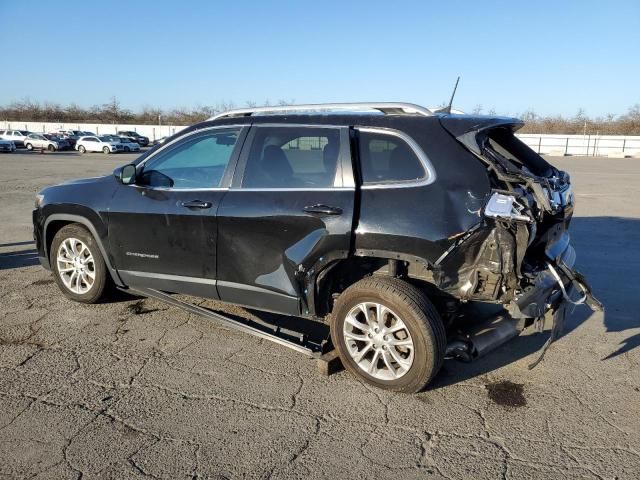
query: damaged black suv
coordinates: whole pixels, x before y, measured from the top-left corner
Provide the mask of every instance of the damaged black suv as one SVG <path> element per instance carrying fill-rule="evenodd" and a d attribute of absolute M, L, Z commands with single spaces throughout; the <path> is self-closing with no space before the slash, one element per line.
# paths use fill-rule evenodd
<path fill-rule="evenodd" d="M 523 123 L 513 118 L 437 113 L 416 105 L 399 103 L 370 103 L 276 107 L 230 111 L 183 130 L 108 176 L 72 181 L 39 192 L 33 214 L 34 232 L 41 263 L 52 271 L 63 293 L 77 302 L 98 303 L 109 285 L 151 296 L 232 324 L 239 328 L 319 356 L 333 348 L 346 368 L 365 381 L 382 388 L 407 392 L 419 391 L 434 377 L 446 357 L 473 360 L 532 326 L 540 328 L 547 313 L 555 313 L 551 341 L 558 336 L 567 303 L 585 303 L 594 309 L 601 308 L 582 276 L 573 269 L 575 256 L 567 231 L 575 203 L 568 174 L 553 167 L 513 135 Z M 173 294 L 203 297 L 298 318 L 284 327 L 233 320 Z M 327 337 L 316 343 L 302 327 L 315 321 L 329 325 Z"/>

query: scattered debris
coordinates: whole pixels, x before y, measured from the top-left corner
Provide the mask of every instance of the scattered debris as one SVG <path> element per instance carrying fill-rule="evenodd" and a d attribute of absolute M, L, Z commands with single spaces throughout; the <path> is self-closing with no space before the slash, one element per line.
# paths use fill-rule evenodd
<path fill-rule="evenodd" d="M 135 315 L 141 315 L 154 312 L 160 309 L 150 309 L 145 307 L 144 299 L 136 302 L 132 304 L 127 306 L 127 310 L 131 313 Z"/>
<path fill-rule="evenodd" d="M 54 280 L 50 279 L 42 279 L 34 281 L 31 285 L 32 285 L 36 286 L 54 284 Z"/>

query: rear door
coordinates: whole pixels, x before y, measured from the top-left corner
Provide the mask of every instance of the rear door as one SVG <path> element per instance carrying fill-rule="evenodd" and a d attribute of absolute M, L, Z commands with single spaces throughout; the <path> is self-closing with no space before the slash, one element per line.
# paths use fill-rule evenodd
<path fill-rule="evenodd" d="M 231 188 L 222 201 L 218 213 L 218 293 L 222 300 L 260 309 L 295 315 L 310 313 L 306 302 L 305 281 L 333 260 L 346 257 L 350 251 L 355 192 L 349 145 L 348 129 L 341 127 L 274 124 L 252 127 L 245 143 Z"/>

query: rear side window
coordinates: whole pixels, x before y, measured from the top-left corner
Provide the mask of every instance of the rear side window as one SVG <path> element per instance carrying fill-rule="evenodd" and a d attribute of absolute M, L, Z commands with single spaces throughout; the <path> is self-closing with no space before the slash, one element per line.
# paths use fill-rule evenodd
<path fill-rule="evenodd" d="M 405 140 L 394 135 L 375 131 L 359 130 L 359 149 L 363 184 L 368 185 L 398 183 L 421 180 L 425 178 L 427 174 L 422 163 L 414 151 Z"/>
<path fill-rule="evenodd" d="M 146 163 L 139 183 L 147 186 L 180 189 L 203 189 L 219 187 L 228 164 L 231 158 L 240 130 L 236 129 L 212 131 L 197 135 L 192 135 L 187 137 L 168 150 L 159 154 L 151 159 Z"/>
<path fill-rule="evenodd" d="M 336 128 L 280 127 L 257 127 L 249 153 L 242 183 L 242 187 L 253 188 L 320 188 L 333 186 L 335 178 L 340 147 L 340 130 Z"/>

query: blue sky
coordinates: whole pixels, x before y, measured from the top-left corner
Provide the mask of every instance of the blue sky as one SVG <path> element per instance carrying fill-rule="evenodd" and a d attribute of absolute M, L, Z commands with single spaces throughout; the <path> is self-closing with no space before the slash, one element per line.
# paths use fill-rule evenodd
<path fill-rule="evenodd" d="M 470 112 L 479 104 L 503 114 L 515 114 L 531 108 L 540 114 L 573 114 L 581 107 L 590 115 L 619 114 L 640 101 L 640 1 L 441 1 L 222 1 L 74 1 L 57 2 L 0 0 L 0 42 L 6 57 L 0 73 L 0 104 L 26 98 L 87 106 L 104 103 L 113 95 L 126 107 L 136 110 L 144 105 L 170 107 L 212 105 L 225 100 L 242 107 L 248 100 L 258 102 L 284 100 L 305 103 L 344 101 L 408 101 L 431 106 L 447 101 L 457 74 L 462 77 L 454 106 Z"/>

